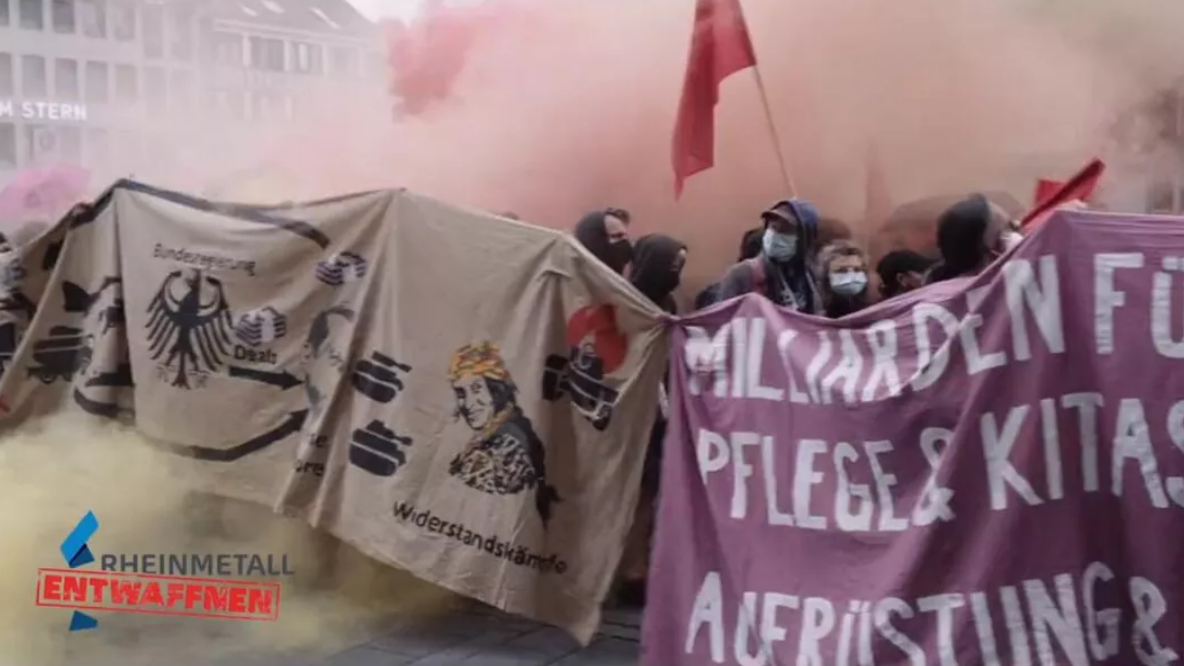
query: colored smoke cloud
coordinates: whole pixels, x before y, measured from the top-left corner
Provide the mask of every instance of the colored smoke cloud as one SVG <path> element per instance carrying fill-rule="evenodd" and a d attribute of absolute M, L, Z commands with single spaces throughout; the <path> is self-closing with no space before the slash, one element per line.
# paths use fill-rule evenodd
<path fill-rule="evenodd" d="M 154 450 L 136 434 L 120 426 L 98 423 L 88 417 L 63 415 L 32 424 L 0 439 L 0 527 L 4 534 L 4 556 L 0 561 L 0 638 L 5 662 L 24 665 L 208 663 L 222 659 L 298 652 L 305 656 L 332 653 L 377 636 L 400 618 L 441 613 L 458 603 L 457 598 L 404 573 L 371 560 L 326 535 L 272 513 L 268 508 L 221 501 L 191 491 L 188 483 L 169 464 L 177 459 Z M 274 622 L 246 622 L 95 612 L 101 624 L 91 631 L 68 633 L 71 610 L 35 607 L 38 567 L 64 567 L 58 546 L 88 509 L 97 515 L 101 527 L 89 544 L 94 553 L 286 553 L 295 576 L 284 579 L 279 619 Z M 204 523 L 221 527 L 217 532 L 194 529 Z"/>
<path fill-rule="evenodd" d="M 1129 198 L 1150 172 L 1165 167 L 1153 149 L 1152 129 L 1133 123 L 1118 141 L 1111 134 L 1115 119 L 1167 83 L 1184 62 L 1184 47 L 1176 40 L 1184 9 L 1166 0 L 1040 0 L 879 2 L 874 0 L 744 0 L 744 4 L 785 153 L 791 163 L 799 192 L 863 234 L 865 158 L 874 144 L 894 202 L 976 189 L 1004 190 L 1027 202 L 1036 178 L 1066 176 L 1095 154 L 1107 158 L 1110 197 Z M 640 231 L 663 230 L 681 236 L 691 244 L 691 273 L 711 278 L 731 260 L 740 235 L 765 205 L 785 195 L 752 73 L 742 72 L 726 81 L 717 117 L 717 168 L 692 179 L 681 203 L 673 201 L 669 138 L 689 41 L 693 1 L 488 0 L 460 11 L 477 12 L 482 29 L 466 43 L 467 56 L 450 98 L 415 117 L 392 122 L 389 100 L 328 99 L 304 137 L 274 137 L 259 153 L 282 167 L 290 199 L 363 188 L 405 186 L 480 209 L 517 211 L 527 221 L 565 228 L 587 208 L 610 204 L 634 210 Z M 240 184 L 245 196 L 256 185 Z"/>

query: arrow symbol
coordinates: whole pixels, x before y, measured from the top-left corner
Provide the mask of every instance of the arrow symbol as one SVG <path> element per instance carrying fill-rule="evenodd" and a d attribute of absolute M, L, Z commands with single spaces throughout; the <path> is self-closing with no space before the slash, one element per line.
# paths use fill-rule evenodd
<path fill-rule="evenodd" d="M 286 371 L 275 372 L 231 365 L 229 369 L 229 376 L 233 378 L 245 379 L 278 387 L 282 390 L 290 389 L 301 384 L 301 380 Z"/>

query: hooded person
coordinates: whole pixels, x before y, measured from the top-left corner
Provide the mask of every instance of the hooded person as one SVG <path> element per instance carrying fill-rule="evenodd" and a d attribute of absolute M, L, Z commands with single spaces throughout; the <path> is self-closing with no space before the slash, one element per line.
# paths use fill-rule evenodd
<path fill-rule="evenodd" d="M 762 214 L 761 253 L 756 257 L 736 264 L 727 271 L 720 283 L 719 300 L 725 300 L 753 292 L 761 293 L 778 305 L 811 314 L 819 312 L 823 304 L 812 274 L 813 255 L 819 234 L 820 214 L 813 204 L 803 199 L 793 198 L 779 202 Z"/>
<path fill-rule="evenodd" d="M 672 315 L 678 310 L 672 295 L 680 283 L 682 270 L 686 263 L 687 253 L 686 245 L 671 237 L 659 234 L 651 234 L 639 238 L 633 246 L 633 254 L 629 278 L 634 287 L 656 305 Z"/>
<path fill-rule="evenodd" d="M 938 219 L 937 232 L 937 245 L 941 255 L 941 261 L 930 269 L 926 282 L 933 283 L 963 277 L 970 277 L 976 275 L 993 261 L 1022 240 L 1015 223 L 1002 208 L 988 200 L 984 195 L 976 193 L 950 206 Z"/>
<path fill-rule="evenodd" d="M 817 262 L 822 286 L 823 304 L 823 312 L 827 317 L 837 319 L 861 310 L 870 304 L 866 256 L 860 248 L 849 240 L 836 240 L 826 245 L 820 250 Z"/>
<path fill-rule="evenodd" d="M 644 461 L 640 496 L 626 541 L 618 572 L 617 602 L 626 607 L 642 607 L 644 603 L 661 463 L 661 449 L 666 430 L 668 403 L 666 388 L 664 382 L 657 397 L 659 408 L 653 426 Z M 635 288 L 654 304 L 672 315 L 678 311 L 672 294 L 679 285 L 681 274 L 687 259 L 687 248 L 682 242 L 660 233 L 639 237 L 634 246 L 634 254 L 630 272 L 630 281 Z"/>
<path fill-rule="evenodd" d="M 609 208 L 587 214 L 576 225 L 572 235 L 591 253 L 616 273 L 623 274 L 626 267 L 632 260 L 633 251 L 628 232 L 630 217 L 628 212 L 620 209 Z"/>

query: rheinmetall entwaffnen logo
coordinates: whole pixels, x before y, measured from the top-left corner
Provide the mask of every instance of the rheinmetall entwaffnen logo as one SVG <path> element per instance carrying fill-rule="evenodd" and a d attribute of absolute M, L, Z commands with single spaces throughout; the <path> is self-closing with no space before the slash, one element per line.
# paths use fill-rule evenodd
<path fill-rule="evenodd" d="M 247 580 L 243 578 L 292 575 L 286 555 L 177 553 L 171 554 L 103 554 L 96 558 L 89 543 L 99 529 L 99 521 L 93 512 L 87 512 L 62 543 L 60 550 L 68 568 L 39 568 L 36 601 L 38 606 L 75 609 L 69 625 L 69 631 L 94 629 L 99 621 L 86 611 L 106 611 L 208 618 L 272 621 L 278 619 L 281 583 Z M 97 560 L 99 569 L 81 569 Z"/>

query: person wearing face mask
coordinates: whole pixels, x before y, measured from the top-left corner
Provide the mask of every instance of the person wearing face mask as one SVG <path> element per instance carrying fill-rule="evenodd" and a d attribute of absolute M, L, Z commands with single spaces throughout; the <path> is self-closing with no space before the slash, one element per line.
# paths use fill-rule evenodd
<path fill-rule="evenodd" d="M 1001 207 L 991 202 L 983 194 L 974 194 L 951 206 L 938 218 L 937 243 L 941 256 L 941 261 L 931 269 L 927 278 L 928 284 L 951 279 L 976 275 L 997 258 L 1011 249 L 1022 240 L 1015 222 Z"/>
<path fill-rule="evenodd" d="M 803 199 L 794 198 L 779 202 L 762 215 L 761 254 L 755 258 L 738 263 L 731 267 L 721 281 L 719 295 L 721 301 L 752 292 L 760 293 L 778 305 L 806 313 L 816 314 L 821 308 L 821 299 L 812 274 L 813 251 L 818 235 L 820 216 L 816 206 Z"/>
<path fill-rule="evenodd" d="M 627 211 L 614 208 L 608 208 L 587 214 L 577 223 L 573 235 L 585 248 L 616 273 L 623 275 L 626 267 L 632 259 L 633 250 L 628 231 L 630 216 Z"/>
<path fill-rule="evenodd" d="M 616 600 L 621 605 L 634 608 L 644 606 L 646 582 L 658 489 L 662 442 L 666 431 L 668 399 L 664 380 L 658 397 L 659 410 L 654 422 L 643 468 L 641 491 L 631 528 L 626 538 L 625 550 L 621 560 Z M 680 283 L 681 273 L 687 261 L 687 248 L 682 242 L 665 235 L 653 234 L 640 237 L 634 245 L 634 255 L 630 273 L 630 281 L 637 290 L 653 303 L 668 313 L 676 314 L 678 309 L 672 294 Z"/>
<path fill-rule="evenodd" d="M 869 304 L 867 265 L 864 253 L 852 242 L 845 240 L 837 240 L 825 246 L 819 253 L 819 272 L 823 279 L 822 293 L 824 304 L 824 313 L 827 317 L 836 319 L 861 310 Z"/>

